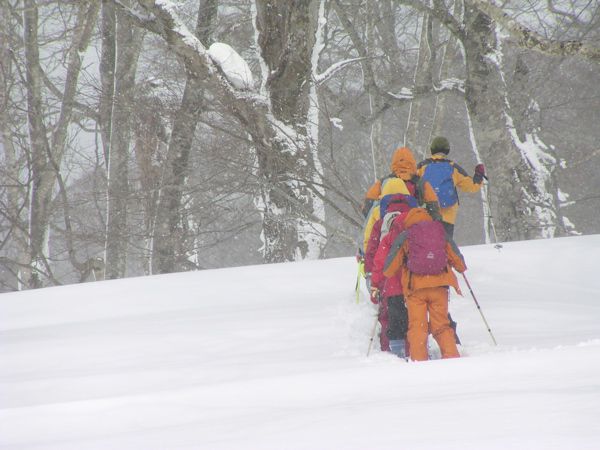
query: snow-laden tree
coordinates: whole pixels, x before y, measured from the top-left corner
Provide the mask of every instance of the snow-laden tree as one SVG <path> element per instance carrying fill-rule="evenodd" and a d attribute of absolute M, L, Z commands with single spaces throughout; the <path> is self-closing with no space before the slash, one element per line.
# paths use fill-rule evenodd
<path fill-rule="evenodd" d="M 412 0 L 401 3 L 437 18 L 457 39 L 462 48 L 465 68 L 465 98 L 474 147 L 478 159 L 484 162 L 488 168 L 491 182 L 490 186 L 496 229 L 500 239 L 507 240 L 555 236 L 570 232 L 571 226 L 559 210 L 559 188 L 553 175 L 557 169 L 559 161 L 541 137 L 538 130 L 527 119 L 517 122 L 509 96 L 504 48 L 510 36 L 517 36 L 515 44 L 548 54 L 581 55 L 593 60 L 597 58 L 597 50 L 582 43 L 562 43 L 540 38 L 535 33 L 511 19 L 493 3 L 473 0 L 464 0 L 461 14 L 453 14 L 446 3 L 439 0 L 432 3 Z"/>
<path fill-rule="evenodd" d="M 255 21 L 262 68 L 262 82 L 261 93 L 267 100 L 267 114 L 276 133 L 275 138 L 268 147 L 256 145 L 257 167 L 261 188 L 257 204 L 263 215 L 263 251 L 267 262 L 319 257 L 325 241 L 325 230 L 321 223 L 325 220 L 320 179 L 321 168 L 318 153 L 318 100 L 314 85 L 322 37 L 318 32 L 322 27 L 324 19 L 324 1 L 283 2 L 270 0 L 258 0 L 255 5 L 256 11 Z M 301 214 L 303 209 L 311 215 Z M 302 205 L 298 216 L 298 204 Z"/>
<path fill-rule="evenodd" d="M 180 230 L 185 219 L 182 212 L 186 181 L 188 181 L 193 140 L 197 124 L 205 103 L 203 86 L 194 74 L 187 71 L 181 103 L 174 116 L 161 183 L 155 217 L 151 219 L 153 223 L 150 249 L 152 264 L 150 273 L 170 273 L 184 267 L 190 253 L 183 246 Z M 198 2 L 198 14 L 196 24 L 195 35 L 200 41 L 209 46 L 213 43 L 214 30 L 217 17 L 218 0 L 203 0 Z"/>
<path fill-rule="evenodd" d="M 256 2 L 256 16 L 257 40 L 266 71 L 262 89 L 236 82 L 243 70 L 225 66 L 218 55 L 191 33 L 177 15 L 175 5 L 168 1 L 139 0 L 135 9 L 116 2 L 120 9 L 139 25 L 163 37 L 170 47 L 184 62 L 188 73 L 193 74 L 218 103 L 236 118 L 251 138 L 256 156 L 255 172 L 260 186 L 260 195 L 256 203 L 263 215 L 262 237 L 264 258 L 267 262 L 288 261 L 306 257 L 318 257 L 324 241 L 323 210 L 318 176 L 319 166 L 317 154 L 309 136 L 310 120 L 316 120 L 310 106 L 314 54 L 320 2 L 312 1 L 295 4 L 261 1 Z"/>
<path fill-rule="evenodd" d="M 514 2 L 485 1 L 309 0 L 303 2 L 188 0 L 112 0 L 79 2 L 18 0 L 0 3 L 0 239 L 0 285 L 7 290 L 99 278 L 105 253 L 108 278 L 260 262 L 261 243 L 265 261 L 348 255 L 354 250 L 354 236 L 361 226 L 360 201 L 373 176 L 386 173 L 391 152 L 405 141 L 418 156 L 425 156 L 431 135 L 444 134 L 454 143 L 452 157 L 467 169 L 476 159 L 485 163 L 490 171 L 489 196 L 483 194 L 487 240 L 533 238 L 574 232 L 565 209 L 583 232 L 597 232 L 598 150 L 598 48 L 600 6 L 586 0 Z M 480 201 L 471 195 L 463 200 L 457 238 L 462 243 L 479 243 Z"/>

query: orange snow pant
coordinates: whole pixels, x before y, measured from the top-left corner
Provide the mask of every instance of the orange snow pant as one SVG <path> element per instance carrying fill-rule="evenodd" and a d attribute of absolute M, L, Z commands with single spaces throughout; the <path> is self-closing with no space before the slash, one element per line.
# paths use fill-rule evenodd
<path fill-rule="evenodd" d="M 449 323 L 448 316 L 448 289 L 444 287 L 420 288 L 407 296 L 406 303 L 408 311 L 409 325 L 407 336 L 411 359 L 415 361 L 421 361 L 428 360 L 427 338 L 430 331 L 441 349 L 442 358 L 454 358 L 460 356 L 456 345 L 454 332 Z"/>

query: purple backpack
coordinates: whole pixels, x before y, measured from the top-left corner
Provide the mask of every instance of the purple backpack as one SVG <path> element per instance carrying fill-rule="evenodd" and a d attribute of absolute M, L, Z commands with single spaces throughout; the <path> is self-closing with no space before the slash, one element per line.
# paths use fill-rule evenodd
<path fill-rule="evenodd" d="M 446 241 L 445 229 L 441 223 L 437 221 L 418 222 L 408 229 L 408 257 L 407 266 L 410 272 L 421 275 L 434 275 L 439 274 L 445 271 L 447 266 Z"/>

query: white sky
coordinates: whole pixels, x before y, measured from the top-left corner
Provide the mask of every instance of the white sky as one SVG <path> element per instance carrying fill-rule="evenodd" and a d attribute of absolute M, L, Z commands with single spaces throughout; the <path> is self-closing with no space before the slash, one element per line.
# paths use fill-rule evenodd
<path fill-rule="evenodd" d="M 0 295 L 0 449 L 112 449 L 413 449 L 600 449 L 600 294 L 600 235 L 509 243 L 499 251 L 490 246 L 464 247 L 469 279 L 499 345 L 494 347 L 467 289 L 464 298 L 453 296 L 450 309 L 458 324 L 464 358 L 410 364 L 377 350 L 365 357 L 375 310 L 363 293 L 359 305 L 355 300 L 356 263 L 352 258 L 263 266 L 254 266 L 84 284 Z"/>

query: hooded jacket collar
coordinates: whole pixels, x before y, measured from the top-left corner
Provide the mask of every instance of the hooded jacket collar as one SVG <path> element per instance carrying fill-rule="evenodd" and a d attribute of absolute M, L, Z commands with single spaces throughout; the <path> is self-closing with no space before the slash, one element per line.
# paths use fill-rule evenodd
<path fill-rule="evenodd" d="M 429 214 L 425 209 L 421 208 L 412 208 L 408 213 L 405 219 L 405 227 L 407 228 L 417 223 L 427 221 L 431 221 L 433 220 Z"/>
<path fill-rule="evenodd" d="M 400 178 L 404 180 L 409 180 L 416 174 L 417 170 L 417 166 L 416 161 L 410 149 L 406 147 L 402 147 L 397 149 L 394 153 L 392 157 L 391 168 L 394 174 Z"/>

